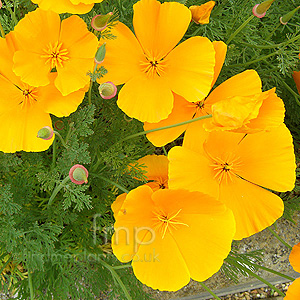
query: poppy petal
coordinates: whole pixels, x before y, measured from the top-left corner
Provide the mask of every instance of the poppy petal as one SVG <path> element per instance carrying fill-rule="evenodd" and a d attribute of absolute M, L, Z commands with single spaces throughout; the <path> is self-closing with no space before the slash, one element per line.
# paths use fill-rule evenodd
<path fill-rule="evenodd" d="M 211 87 L 213 87 L 220 73 L 224 63 L 226 55 L 227 50 L 227 46 L 224 42 L 220 41 L 213 41 L 212 43 L 214 47 L 215 53 L 215 59 L 214 76 L 213 81 L 211 85 Z"/>
<path fill-rule="evenodd" d="M 297 278 L 288 288 L 286 295 L 287 296 L 283 299 L 286 300 L 294 300 L 299 298 L 300 292 L 300 278 Z"/>
<path fill-rule="evenodd" d="M 289 257 L 290 264 L 291 264 L 296 272 L 299 272 L 300 270 L 300 243 L 299 243 L 294 246 L 293 247 Z"/>
<path fill-rule="evenodd" d="M 181 4 L 174 2 L 169 2 L 161 4 L 159 1 L 153 0 L 142 0 L 133 5 L 134 13 L 133 22 L 135 33 L 147 57 L 151 59 L 159 60 L 166 56 L 179 42 L 187 30 L 191 20 L 191 13 L 188 8 Z"/>

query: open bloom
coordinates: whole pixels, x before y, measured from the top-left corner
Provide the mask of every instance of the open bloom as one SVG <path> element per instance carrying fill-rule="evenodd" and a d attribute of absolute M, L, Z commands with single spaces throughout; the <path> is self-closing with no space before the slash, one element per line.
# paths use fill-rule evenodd
<path fill-rule="evenodd" d="M 86 74 L 94 67 L 94 58 L 97 48 L 98 42 L 96 36 L 87 30 L 85 22 L 79 17 L 75 15 L 65 19 L 61 22 L 58 14 L 50 11 L 45 11 L 39 9 L 28 13 L 17 25 L 14 30 L 15 36 L 18 41 L 20 49 L 17 50 L 13 58 L 14 62 L 13 70 L 25 83 L 36 87 L 50 84 L 51 70 L 57 70 L 57 75 L 54 82 L 58 90 L 65 96 L 86 86 L 90 82 L 90 77 Z"/>
<path fill-rule="evenodd" d="M 52 128 L 52 123 L 49 113 L 53 114 L 59 117 L 66 116 L 75 111 L 84 98 L 85 91 L 82 89 L 63 97 L 53 84 L 58 74 L 52 72 L 49 77 L 50 82 L 49 85 L 41 87 L 33 87 L 24 82 L 12 72 L 13 60 L 13 56 L 16 50 L 16 41 L 12 32 L 5 37 L 0 39 L 0 134 L 0 151 L 12 153 L 18 151 L 43 151 L 49 148 L 53 141 L 53 138 L 46 140 L 37 137 L 39 130 L 46 126 Z"/>
<path fill-rule="evenodd" d="M 290 285 L 286 294 L 286 298 L 285 296 L 284 300 L 295 300 L 299 298 L 300 296 L 300 278 L 298 278 Z M 296 272 L 300 272 L 300 243 L 298 243 L 298 244 L 294 246 L 290 254 L 290 255 L 289 259 L 291 264 Z"/>
<path fill-rule="evenodd" d="M 197 24 L 208 24 L 209 22 L 210 15 L 212 10 L 215 5 L 215 1 L 209 1 L 201 5 L 198 5 L 189 7 L 192 13 L 192 20 Z"/>
<path fill-rule="evenodd" d="M 219 270 L 231 247 L 232 238 L 235 230 L 235 223 L 232 213 L 225 205 L 211 197 L 199 192 L 191 192 L 184 190 L 173 190 L 165 189 L 154 192 L 149 186 L 144 185 L 137 188 L 128 193 L 124 202 L 122 209 L 118 214 L 114 226 L 115 232 L 112 238 L 112 246 L 114 254 L 122 262 L 128 262 L 132 260 L 132 266 L 135 276 L 143 283 L 155 289 L 173 291 L 180 289 L 192 279 L 200 281 L 204 281 Z"/>
<path fill-rule="evenodd" d="M 234 212 L 237 228 L 235 236 L 237 240 L 247 237 L 268 227 L 282 215 L 284 207 L 281 198 L 266 189 L 284 192 L 293 189 L 295 181 L 295 159 L 291 134 L 284 124 L 278 127 L 268 132 L 261 132 L 249 135 L 238 133 L 215 131 L 210 133 L 203 145 L 202 138 L 197 135 L 196 131 L 183 139 L 188 139 L 188 147 L 174 147 L 169 152 L 169 189 L 183 188 L 193 191 L 200 191 L 216 197 L 230 208 Z"/>
<path fill-rule="evenodd" d="M 148 155 L 138 159 L 138 163 L 145 166 L 146 173 L 144 174 L 148 182 L 145 184 L 152 188 L 153 191 L 156 191 L 160 189 L 168 189 L 168 166 L 169 162 L 167 157 L 164 155 Z M 122 193 L 124 194 L 119 195 L 116 199 L 111 206 L 115 216 L 116 216 L 121 208 L 126 197 L 127 193 Z"/>
<path fill-rule="evenodd" d="M 80 14 L 84 14 L 89 12 L 93 7 L 94 3 L 99 3 L 103 1 L 104 0 L 58 0 L 60 1 L 54 0 L 32 0 L 33 3 L 38 4 L 41 9 L 46 10 L 50 10 L 60 14 L 63 13 Z"/>
<path fill-rule="evenodd" d="M 230 78 L 218 86 L 204 99 L 192 103 L 187 101 L 178 95 L 174 95 L 174 106 L 172 111 L 168 118 L 157 123 L 144 123 L 144 130 L 149 130 L 182 122 L 195 118 L 207 115 L 212 114 L 212 118 L 198 121 L 194 123 L 179 126 L 147 134 L 147 138 L 156 146 L 162 146 L 172 141 L 178 137 L 186 130 L 186 135 L 194 131 L 198 131 L 198 137 L 201 133 L 204 139 L 207 134 L 205 130 L 209 131 L 216 130 L 228 130 L 237 132 L 252 133 L 264 130 L 269 130 L 283 123 L 285 111 L 283 101 L 275 94 L 275 88 L 265 92 L 261 91 L 261 81 L 256 71 L 252 70 L 247 70 Z M 213 86 L 217 79 L 223 65 L 225 59 L 227 47 L 222 41 L 213 42 L 216 55 L 215 59 L 216 61 L 213 81 L 211 87 Z"/>
<path fill-rule="evenodd" d="M 215 59 L 215 52 L 212 44 L 206 37 L 192 37 L 176 46 L 188 28 L 191 18 L 191 13 L 188 8 L 181 4 L 174 2 L 166 2 L 162 4 L 155 0 L 142 0 L 134 4 L 133 24 L 136 37 L 127 26 L 120 22 L 110 31 L 117 38 L 106 41 L 107 53 L 103 65 L 108 71 L 101 81 L 111 81 L 117 85 L 125 83 L 119 94 L 117 104 L 126 114 L 141 121 L 156 122 L 166 118 L 170 114 L 173 107 L 174 97 L 173 92 L 183 97 L 188 101 L 194 102 L 205 98 L 210 89 L 213 78 Z"/>

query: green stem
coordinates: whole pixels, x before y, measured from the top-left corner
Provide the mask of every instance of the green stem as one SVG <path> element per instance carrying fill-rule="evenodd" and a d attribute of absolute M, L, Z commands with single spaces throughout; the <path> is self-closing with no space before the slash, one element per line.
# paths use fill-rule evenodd
<path fill-rule="evenodd" d="M 292 249 L 292 246 L 291 246 L 286 242 L 274 231 L 269 227 L 267 228 L 272 234 L 273 235 L 281 242 L 281 243 L 287 247 L 287 248 Z"/>
<path fill-rule="evenodd" d="M 90 106 L 92 103 L 91 99 L 92 91 L 93 82 L 94 81 L 90 80 L 90 86 L 88 92 L 88 102 Z"/>
<path fill-rule="evenodd" d="M 114 266 L 112 267 L 114 270 L 127 268 L 131 268 L 132 267 L 131 264 L 125 264 L 127 265 Z"/>
<path fill-rule="evenodd" d="M 248 18 L 248 19 L 241 24 L 234 33 L 232 33 L 230 37 L 228 39 L 226 43 L 228 46 L 229 44 L 240 31 L 256 16 L 252 15 Z"/>
<path fill-rule="evenodd" d="M 274 52 L 268 55 L 263 56 L 257 59 L 243 63 L 239 64 L 234 64 L 230 65 L 230 69 L 231 67 L 235 67 L 246 66 L 260 61 L 265 60 L 268 58 L 278 54 L 278 52 Z"/>
<path fill-rule="evenodd" d="M 52 146 L 52 159 L 51 170 L 53 170 L 55 166 L 56 160 L 56 139 L 54 139 Z"/>
<path fill-rule="evenodd" d="M 49 199 L 48 206 L 49 207 L 52 203 L 54 199 L 59 192 L 65 185 L 70 179 L 68 175 L 60 184 L 56 186 L 51 195 Z"/>
<path fill-rule="evenodd" d="M 201 286 L 211 294 L 215 299 L 220 300 L 222 300 L 214 293 L 213 292 L 213 291 L 208 288 L 203 282 L 199 282 Z"/>
<path fill-rule="evenodd" d="M 99 178 L 115 186 L 121 190 L 126 193 L 130 193 L 129 192 L 128 190 L 117 183 L 110 180 L 105 177 L 102 176 L 97 174 L 91 173 L 92 176 Z"/>
<path fill-rule="evenodd" d="M 213 116 L 210 114 L 208 115 L 207 115 L 199 117 L 186 121 L 170 125 L 153 129 L 136 133 L 136 134 L 131 135 L 119 140 L 117 143 L 125 141 L 138 136 L 145 135 L 149 133 L 154 132 L 171 128 L 184 125 L 191 123 L 208 118 L 210 118 Z"/>
<path fill-rule="evenodd" d="M 252 263 L 253 266 L 274 274 L 287 279 L 291 281 L 292 281 L 296 278 L 293 278 L 289 276 L 276 271 L 263 266 L 257 265 L 259 264 Z"/>
<path fill-rule="evenodd" d="M 285 81 L 281 80 L 281 78 L 277 76 L 278 80 L 280 80 L 282 84 L 286 87 L 289 92 L 295 97 L 296 102 L 300 107 L 300 102 L 299 98 L 300 98 L 299 94 L 296 93 Z"/>
<path fill-rule="evenodd" d="M 66 138 L 65 143 L 68 144 L 68 142 L 71 136 L 74 124 L 72 121 L 69 125 L 69 130 L 68 130 Z"/>
<path fill-rule="evenodd" d="M 284 293 L 269 282 L 263 278 L 253 272 L 248 268 L 245 267 L 241 264 L 236 262 L 236 261 L 229 257 L 227 257 L 226 260 L 227 261 L 231 264 L 237 267 L 237 268 L 242 270 L 252 276 L 269 286 L 272 289 L 282 296 L 285 297 L 285 295 Z"/>
<path fill-rule="evenodd" d="M 5 33 L 1 23 L 0 21 L 0 27 L 1 37 L 5 38 Z"/>
<path fill-rule="evenodd" d="M 265 41 L 268 41 L 273 35 L 277 29 L 281 26 L 283 25 L 279 22 L 279 23 L 273 30 L 265 39 Z"/>
<path fill-rule="evenodd" d="M 113 267 L 108 264 L 104 261 L 100 259 L 99 258 L 100 263 L 109 270 L 114 279 L 117 281 L 124 293 L 127 299 L 128 300 L 132 300 L 132 299 L 129 293 L 124 284 L 117 273 L 116 272 Z"/>
<path fill-rule="evenodd" d="M 30 295 L 30 299 L 33 300 L 34 300 L 34 293 L 32 281 L 32 278 L 30 270 L 28 270 L 28 277 L 29 283 Z"/>
<path fill-rule="evenodd" d="M 14 7 L 14 11 L 12 11 L 11 7 L 8 6 L 7 1 L 5 1 L 5 7 L 10 13 L 12 21 L 13 19 L 14 25 L 15 27 L 18 22 L 17 18 L 16 20 L 15 11 L 15 5 Z"/>
<path fill-rule="evenodd" d="M 168 157 L 168 154 L 164 146 L 162 146 L 163 151 L 166 157 L 167 155 Z"/>
<path fill-rule="evenodd" d="M 56 132 L 58 131 L 53 130 L 53 133 L 57 136 L 58 136 L 62 144 L 66 149 L 67 147 L 67 146 L 64 140 L 60 134 L 61 133 Z"/>
<path fill-rule="evenodd" d="M 0 275 L 6 267 L 10 262 L 12 260 L 12 256 L 10 256 L 6 262 L 2 267 L 0 270 Z"/>

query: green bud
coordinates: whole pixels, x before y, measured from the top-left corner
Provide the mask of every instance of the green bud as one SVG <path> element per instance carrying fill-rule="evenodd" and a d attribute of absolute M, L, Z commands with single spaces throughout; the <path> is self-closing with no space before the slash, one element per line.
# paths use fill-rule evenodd
<path fill-rule="evenodd" d="M 297 7 L 293 10 L 281 17 L 280 18 L 280 22 L 284 25 L 286 25 L 290 19 L 291 19 L 300 7 L 299 5 L 298 7 Z"/>
<path fill-rule="evenodd" d="M 95 56 L 95 63 L 98 64 L 102 63 L 104 60 L 106 53 L 106 43 L 103 43 L 98 49 Z"/>

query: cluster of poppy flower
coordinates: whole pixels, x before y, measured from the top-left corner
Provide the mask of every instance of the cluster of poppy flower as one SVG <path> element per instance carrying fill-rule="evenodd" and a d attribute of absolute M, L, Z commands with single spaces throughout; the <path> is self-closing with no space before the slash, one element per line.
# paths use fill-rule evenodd
<path fill-rule="evenodd" d="M 124 24 L 120 22 L 110 31 L 117 38 L 106 41 L 106 55 L 102 64 L 108 72 L 99 82 L 104 89 L 104 83 L 124 84 L 118 96 L 117 104 L 127 115 L 143 122 L 145 131 L 167 126 L 167 130 L 158 130 L 147 134 L 147 138 L 156 146 L 162 146 L 174 140 L 185 132 L 183 145 L 172 148 L 167 156 L 147 156 L 138 161 L 147 167 L 147 177 L 150 182 L 118 197 L 112 205 L 115 218 L 115 233 L 112 240 L 113 252 L 121 262 L 132 261 L 133 271 L 139 280 L 156 289 L 173 291 L 182 288 L 191 278 L 202 282 L 218 271 L 230 250 L 232 239 L 240 240 L 268 227 L 281 216 L 284 208 L 282 200 L 269 190 L 284 192 L 293 189 L 295 180 L 295 160 L 291 134 L 283 123 L 285 110 L 282 100 L 275 94 L 275 88 L 263 92 L 261 81 L 256 71 L 247 70 L 230 78 L 213 89 L 225 59 L 227 47 L 222 41 L 211 41 L 204 37 L 196 36 L 179 43 L 186 31 L 192 18 L 198 23 L 207 23 L 210 12 L 214 5 L 213 0 L 200 9 L 194 7 L 188 8 L 176 2 L 166 2 L 162 4 L 156 0 L 141 0 L 134 5 L 133 23 L 135 34 Z M 86 72 L 94 69 L 94 59 L 98 44 L 96 36 L 89 32 L 83 20 L 77 16 L 72 16 L 61 21 L 58 12 L 84 13 L 90 10 L 95 1 L 75 0 L 54 1 L 46 0 L 33 0 L 41 7 L 27 14 L 5 38 L 0 39 L 0 123 L 5 134 L 0 142 L 0 149 L 5 152 L 26 151 L 43 151 L 51 145 L 53 138 L 39 139 L 35 134 L 43 127 L 52 128 L 50 113 L 59 117 L 68 115 L 77 109 L 88 87 L 90 79 Z M 88 170 L 76 164 L 69 174 L 72 181 L 79 184 L 87 182 Z"/>
<path fill-rule="evenodd" d="M 221 41 L 210 42 L 206 37 L 192 37 L 179 44 L 191 20 L 191 11 L 183 5 L 173 2 L 161 3 L 155 0 L 141 0 L 134 5 L 133 25 L 135 36 L 126 25 L 120 22 L 111 30 L 117 39 L 106 41 L 107 54 L 102 65 L 109 71 L 101 80 L 124 85 L 118 95 L 118 105 L 126 114 L 143 122 L 145 131 L 167 126 L 169 129 L 153 131 L 146 135 L 155 146 L 162 146 L 176 139 L 185 131 L 183 145 L 171 148 L 167 157 L 147 156 L 140 161 L 148 167 L 147 176 L 151 182 L 119 196 L 112 206 L 116 222 L 112 245 L 114 253 L 121 262 L 132 261 L 133 271 L 139 280 L 155 289 L 174 291 L 186 285 L 191 278 L 198 281 L 204 281 L 219 269 L 230 250 L 232 239 L 239 240 L 260 231 L 274 223 L 283 213 L 284 206 L 282 200 L 269 190 L 284 192 L 294 188 L 296 167 L 291 134 L 284 124 L 284 105 L 273 89 L 263 92 L 261 81 L 256 71 L 247 70 L 230 78 L 211 91 L 221 70 L 226 54 L 227 46 Z M 189 124 L 188 120 L 199 118 L 206 118 Z M 180 126 L 173 126 L 179 123 L 186 123 Z"/>

